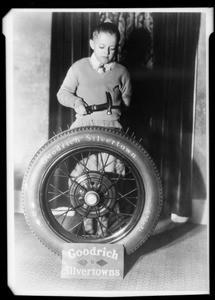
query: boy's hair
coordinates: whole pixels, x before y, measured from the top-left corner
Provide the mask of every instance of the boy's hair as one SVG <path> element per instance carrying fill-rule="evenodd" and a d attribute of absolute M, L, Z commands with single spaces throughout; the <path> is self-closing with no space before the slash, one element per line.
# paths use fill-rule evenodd
<path fill-rule="evenodd" d="M 99 33 L 104 32 L 102 33 L 107 33 L 113 35 L 115 35 L 117 39 L 117 43 L 119 42 L 120 38 L 120 33 L 118 29 L 117 25 L 113 24 L 115 23 L 107 22 L 103 22 L 105 23 L 102 23 L 94 29 L 92 36 L 93 39 L 97 37 Z"/>

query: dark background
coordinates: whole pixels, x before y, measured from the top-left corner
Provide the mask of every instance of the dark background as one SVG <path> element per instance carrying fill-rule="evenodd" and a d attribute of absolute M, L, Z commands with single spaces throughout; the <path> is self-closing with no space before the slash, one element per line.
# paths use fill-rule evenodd
<path fill-rule="evenodd" d="M 165 202 L 163 215 L 167 215 L 172 212 L 182 216 L 191 216 L 192 184 L 192 172 L 195 163 L 192 159 L 192 143 L 194 111 L 193 106 L 195 63 L 195 58 L 199 34 L 200 22 L 200 13 L 152 13 L 153 23 L 153 68 L 149 69 L 144 63 L 150 42 L 149 34 L 142 28 L 134 28 L 124 44 L 124 50 L 126 54 L 120 62 L 129 69 L 133 88 L 132 103 L 130 109 L 122 117 L 121 122 L 125 130 L 129 127 L 129 132 L 134 133 L 138 140 L 142 137 L 142 143 L 151 155 L 156 163 L 160 172 L 164 188 L 164 196 Z M 60 127 L 63 131 L 68 128 L 74 120 L 74 111 L 59 104 L 56 98 L 56 94 L 71 64 L 77 60 L 90 55 L 89 41 L 93 29 L 100 21 L 98 13 L 84 13 L 53 13 L 52 20 L 51 59 L 49 130 L 49 137 L 58 132 Z M 203 182 L 199 192 L 205 194 Z"/>

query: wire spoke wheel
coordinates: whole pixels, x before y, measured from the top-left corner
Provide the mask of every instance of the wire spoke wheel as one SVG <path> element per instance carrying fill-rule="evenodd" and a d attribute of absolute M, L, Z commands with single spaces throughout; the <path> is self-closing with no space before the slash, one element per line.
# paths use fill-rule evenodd
<path fill-rule="evenodd" d="M 121 131 L 99 127 L 84 127 L 78 129 L 65 131 L 48 141 L 38 152 L 32 160 L 23 181 L 23 196 L 26 220 L 32 230 L 46 246 L 60 254 L 64 243 L 122 243 L 129 254 L 147 240 L 154 229 L 160 214 L 162 202 L 162 189 L 160 179 L 153 161 L 141 145 Z"/>
<path fill-rule="evenodd" d="M 86 242 L 106 242 L 115 241 L 131 230 L 139 218 L 144 207 L 144 188 L 141 184 L 141 180 L 132 164 L 129 164 L 126 160 L 110 150 L 104 152 L 104 149 L 96 149 L 90 148 L 70 153 L 65 157 L 59 157 L 47 171 L 41 186 L 41 208 L 51 227 L 53 227 L 59 235 L 69 241 Z"/>

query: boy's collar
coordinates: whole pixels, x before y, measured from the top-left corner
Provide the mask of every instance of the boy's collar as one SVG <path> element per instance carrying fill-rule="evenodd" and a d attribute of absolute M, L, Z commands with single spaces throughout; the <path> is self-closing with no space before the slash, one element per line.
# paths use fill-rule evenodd
<path fill-rule="evenodd" d="M 99 70 L 97 69 L 102 65 L 97 59 L 94 53 L 93 53 L 90 58 L 91 62 L 92 65 L 95 70 Z M 109 62 L 111 63 L 104 64 L 104 65 L 106 69 L 106 70 L 110 70 L 114 62 Z"/>

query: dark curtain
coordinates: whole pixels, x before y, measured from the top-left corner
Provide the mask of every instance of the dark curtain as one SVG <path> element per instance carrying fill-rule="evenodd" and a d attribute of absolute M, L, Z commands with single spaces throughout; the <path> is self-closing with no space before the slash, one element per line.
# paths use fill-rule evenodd
<path fill-rule="evenodd" d="M 164 188 L 164 215 L 172 212 L 184 216 L 189 216 L 191 212 L 192 186 L 192 169 L 193 165 L 192 154 L 193 123 L 194 117 L 193 102 L 195 67 L 195 59 L 200 23 L 200 13 L 153 13 L 150 17 L 150 28 L 152 28 L 152 42 L 150 36 L 144 28 L 134 28 L 129 33 L 129 38 L 124 44 L 126 54 L 122 62 L 128 69 L 131 75 L 133 89 L 132 106 L 122 120 L 124 128 L 129 127 L 137 137 L 143 138 L 143 143 L 154 159 L 159 168 Z M 92 28 L 99 23 L 99 13 L 53 13 L 52 30 L 51 61 L 50 104 L 50 114 L 49 133 L 50 137 L 61 128 L 64 129 L 74 121 L 73 111 L 58 104 L 56 94 L 63 80 L 70 65 L 75 61 L 91 54 L 88 43 Z M 139 51 L 141 45 L 143 46 L 147 44 L 153 46 L 153 67 L 149 68 L 145 65 L 144 51 Z M 138 65 L 138 61 L 143 62 Z"/>
<path fill-rule="evenodd" d="M 139 136 L 143 136 L 144 140 L 144 144 L 151 154 L 158 165 L 163 183 L 164 191 L 164 214 L 172 212 L 182 216 L 191 216 L 192 186 L 192 171 L 194 162 L 192 158 L 193 123 L 195 116 L 194 104 L 193 100 L 194 94 L 195 59 L 198 40 L 200 23 L 200 14 L 196 13 L 153 13 L 153 69 L 141 68 L 136 64 L 132 63 L 130 54 L 130 60 L 127 64 L 133 80 L 133 104 L 131 108 L 131 115 L 135 116 L 135 124 L 131 118 L 125 117 L 125 123 Z M 138 40 L 133 42 L 134 50 L 138 45 Z M 137 60 L 135 55 L 134 62 Z"/>
<path fill-rule="evenodd" d="M 68 129 L 75 119 L 75 114 L 73 109 L 62 106 L 58 101 L 56 95 L 63 81 L 70 66 L 76 61 L 83 57 L 90 56 L 89 38 L 91 38 L 91 31 L 99 22 L 97 13 L 52 13 L 52 20 L 51 43 L 51 54 L 50 77 L 50 89 L 49 112 L 49 138 L 61 131 Z M 56 176 L 53 180 L 53 186 L 57 189 L 64 191 L 68 189 L 68 183 L 65 181 L 59 181 Z M 61 203 L 58 201 L 51 201 L 52 208 L 56 208 L 60 204 L 64 206 L 66 205 L 66 199 L 61 198 Z"/>
<path fill-rule="evenodd" d="M 194 101 L 195 60 L 199 34 L 200 20 L 200 14 L 196 13 L 173 13 L 169 14 L 154 14 L 154 48 L 155 56 L 154 61 L 158 74 L 159 72 L 162 78 L 158 90 L 160 97 L 156 97 L 161 103 L 158 110 L 153 113 L 151 125 L 155 132 L 159 129 L 159 134 L 161 135 L 160 152 L 160 169 L 165 185 L 165 195 L 169 202 L 171 211 L 179 215 L 186 216 L 191 216 L 192 184 L 192 180 L 193 160 L 192 155 L 193 127 L 195 115 Z"/>
<path fill-rule="evenodd" d="M 53 136 L 53 134 L 66 129 L 74 122 L 74 111 L 59 104 L 56 95 L 70 66 L 76 61 L 84 57 L 90 56 L 89 40 L 91 36 L 92 29 L 99 23 L 99 15 L 96 13 L 52 13 L 52 20 L 51 43 L 51 55 L 50 78 L 50 90 L 49 113 L 49 138 Z"/>

